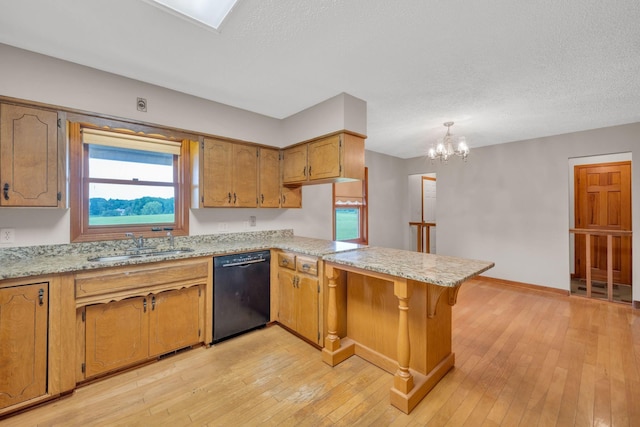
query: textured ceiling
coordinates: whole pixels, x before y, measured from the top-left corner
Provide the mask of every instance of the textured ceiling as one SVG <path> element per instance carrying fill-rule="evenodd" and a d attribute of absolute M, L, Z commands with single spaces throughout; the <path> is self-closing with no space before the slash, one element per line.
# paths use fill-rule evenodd
<path fill-rule="evenodd" d="M 502 0 L 413 0 L 395 1 L 361 0 L 240 0 L 217 34 L 154 7 L 142 0 L 0 0 L 0 42 L 78 63 L 280 119 L 343 92 L 368 102 L 368 149 L 404 158 L 424 155 L 431 141 L 444 135 L 443 121 L 455 121 L 452 133 L 466 135 L 470 148 L 640 121 L 640 0 L 546 0 L 524 1 Z"/>

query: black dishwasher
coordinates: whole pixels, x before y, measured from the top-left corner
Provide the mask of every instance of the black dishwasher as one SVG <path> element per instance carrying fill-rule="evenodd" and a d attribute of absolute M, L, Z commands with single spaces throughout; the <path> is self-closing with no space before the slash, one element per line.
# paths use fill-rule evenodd
<path fill-rule="evenodd" d="M 213 305 L 213 343 L 265 325 L 270 319 L 270 250 L 224 256 L 214 258 Z"/>

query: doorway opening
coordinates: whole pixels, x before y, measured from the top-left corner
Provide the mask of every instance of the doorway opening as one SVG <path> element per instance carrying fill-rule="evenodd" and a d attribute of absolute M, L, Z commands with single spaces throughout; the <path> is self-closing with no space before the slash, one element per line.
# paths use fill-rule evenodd
<path fill-rule="evenodd" d="M 411 229 L 411 248 L 419 252 L 432 253 L 436 253 L 436 173 L 409 175 L 409 225 Z"/>
<path fill-rule="evenodd" d="M 632 304 L 632 272 L 631 153 L 591 157 L 570 160 L 571 206 L 570 222 L 571 244 L 571 294 L 629 304 Z"/>

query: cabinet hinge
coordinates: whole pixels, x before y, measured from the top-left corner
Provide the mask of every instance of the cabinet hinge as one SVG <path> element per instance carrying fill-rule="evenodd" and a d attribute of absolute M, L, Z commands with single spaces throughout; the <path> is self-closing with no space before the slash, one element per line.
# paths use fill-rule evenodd
<path fill-rule="evenodd" d="M 81 366 L 81 372 L 84 373 L 86 372 L 86 367 L 85 363 L 82 363 Z"/>
<path fill-rule="evenodd" d="M 60 128 L 61 128 L 61 120 L 59 117 L 57 120 L 57 127 Z"/>
<path fill-rule="evenodd" d="M 62 194 L 63 193 L 59 192 L 57 194 L 57 201 L 61 201 L 62 199 Z"/>
<path fill-rule="evenodd" d="M 198 295 L 200 298 L 202 290 L 201 288 L 198 288 Z"/>
<path fill-rule="evenodd" d="M 201 329 L 198 329 L 198 337 L 202 336 L 201 335 Z"/>
<path fill-rule="evenodd" d="M 204 142 L 201 142 L 201 148 L 204 149 Z"/>
<path fill-rule="evenodd" d="M 339 139 L 339 147 L 342 147 L 342 136 L 340 136 Z"/>
<path fill-rule="evenodd" d="M 320 286 L 318 283 L 317 288 L 318 293 L 320 293 Z"/>
<path fill-rule="evenodd" d="M 340 165 L 339 168 L 339 173 L 343 172 L 342 171 L 342 165 Z"/>
<path fill-rule="evenodd" d="M 201 202 L 204 203 L 204 196 L 201 197 Z"/>
<path fill-rule="evenodd" d="M 86 313 L 83 309 L 81 317 L 82 318 L 82 322 L 85 322 L 86 320 Z"/>
<path fill-rule="evenodd" d="M 320 332 L 318 332 L 317 337 L 317 341 L 320 342 Z"/>
<path fill-rule="evenodd" d="M 260 149 L 256 148 L 256 157 L 260 158 L 259 157 L 259 150 Z"/>

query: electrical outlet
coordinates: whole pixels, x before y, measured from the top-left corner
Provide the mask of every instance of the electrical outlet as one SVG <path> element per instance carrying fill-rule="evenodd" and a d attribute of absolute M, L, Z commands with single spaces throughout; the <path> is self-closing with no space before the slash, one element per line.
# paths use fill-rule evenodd
<path fill-rule="evenodd" d="M 218 231 L 227 231 L 228 229 L 228 224 L 225 222 L 221 222 L 219 223 L 218 224 Z"/>
<path fill-rule="evenodd" d="M 249 223 L 249 224 L 251 227 L 255 227 L 256 225 L 257 219 L 256 221 L 256 216 L 250 216 Z"/>
<path fill-rule="evenodd" d="M 4 228 L 5 229 L 0 229 L 0 243 L 14 243 L 15 241 L 15 231 L 14 229 Z"/>

